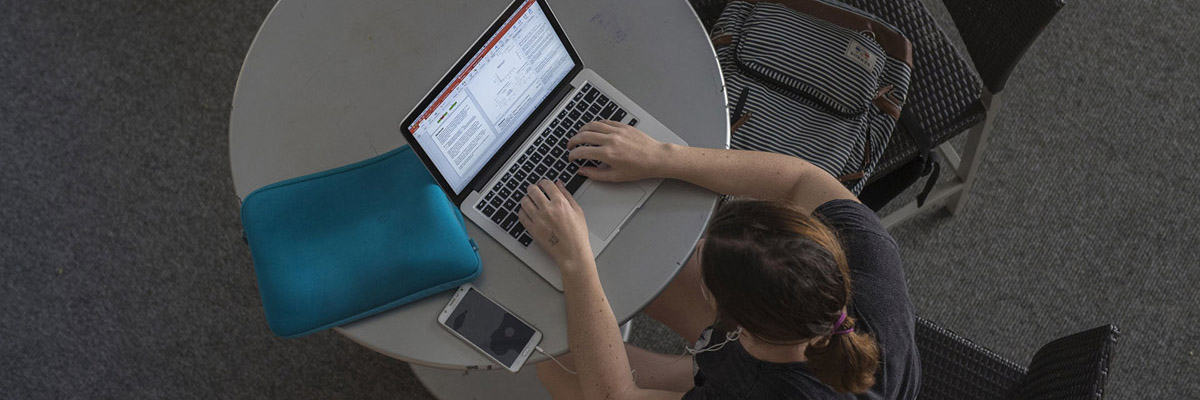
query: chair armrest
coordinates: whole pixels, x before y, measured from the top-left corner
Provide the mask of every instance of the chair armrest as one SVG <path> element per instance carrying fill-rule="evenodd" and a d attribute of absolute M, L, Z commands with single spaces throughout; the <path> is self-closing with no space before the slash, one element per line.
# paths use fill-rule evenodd
<path fill-rule="evenodd" d="M 1055 15 L 1065 4 L 1065 0 L 943 0 L 944 4 L 951 16 L 984 83 L 992 93 L 998 93 L 1003 89 L 1008 77 L 1025 52 Z"/>
<path fill-rule="evenodd" d="M 1113 325 L 1106 325 L 1058 339 L 1045 345 L 1036 352 L 1031 362 L 1026 377 L 1022 380 L 1018 398 L 1025 399 L 1101 399 L 1103 394 L 1119 330 Z"/>

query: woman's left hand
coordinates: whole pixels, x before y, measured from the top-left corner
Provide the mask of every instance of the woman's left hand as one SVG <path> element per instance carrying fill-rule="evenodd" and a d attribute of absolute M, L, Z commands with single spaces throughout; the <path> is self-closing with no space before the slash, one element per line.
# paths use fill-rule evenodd
<path fill-rule="evenodd" d="M 561 182 L 554 183 L 544 179 L 528 187 L 528 194 L 522 199 L 519 220 L 533 238 L 551 257 L 564 273 L 587 264 L 580 261 L 592 259 L 588 230 L 583 211 L 576 201 Z"/>

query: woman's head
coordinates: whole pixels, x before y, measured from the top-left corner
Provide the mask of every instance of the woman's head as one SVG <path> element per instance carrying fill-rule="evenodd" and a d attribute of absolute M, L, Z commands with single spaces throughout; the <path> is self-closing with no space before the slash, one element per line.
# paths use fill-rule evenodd
<path fill-rule="evenodd" d="M 760 342 L 778 345 L 787 345 L 813 342 L 805 352 L 810 370 L 825 383 L 841 392 L 862 392 L 873 386 L 878 353 L 873 337 L 857 332 L 833 335 L 833 331 L 853 328 L 854 320 L 848 317 L 839 326 L 835 326 L 852 295 L 847 262 L 836 237 L 824 224 L 785 203 L 755 200 L 733 200 L 725 204 L 717 213 L 710 224 L 700 258 L 703 281 L 716 304 L 720 322 L 729 328 L 740 326 Z"/>

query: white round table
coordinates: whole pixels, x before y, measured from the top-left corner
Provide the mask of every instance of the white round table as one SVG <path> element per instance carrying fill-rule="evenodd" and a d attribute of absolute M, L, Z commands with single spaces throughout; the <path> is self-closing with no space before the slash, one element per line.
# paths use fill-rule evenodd
<path fill-rule="evenodd" d="M 230 156 L 235 187 L 240 198 L 269 183 L 333 168 L 379 155 L 404 144 L 398 123 L 508 5 L 508 0 L 364 0 L 349 2 L 326 0 L 281 0 L 269 14 L 247 54 L 234 96 L 230 124 Z M 702 26 L 686 1 L 612 1 L 550 0 L 550 6 L 585 63 L 695 147 L 727 148 L 729 135 L 725 95 L 717 61 Z M 651 301 L 677 272 L 702 233 L 718 198 L 714 193 L 686 183 L 668 180 L 659 188 L 597 259 L 599 274 L 618 320 L 626 321 Z M 426 366 L 456 369 L 489 366 L 491 361 L 437 325 L 436 316 L 449 300 L 449 291 L 340 327 L 338 332 L 367 347 L 391 357 Z M 468 232 L 478 243 L 484 270 L 473 284 L 545 333 L 541 348 L 556 354 L 568 350 L 563 296 L 468 220 Z"/>

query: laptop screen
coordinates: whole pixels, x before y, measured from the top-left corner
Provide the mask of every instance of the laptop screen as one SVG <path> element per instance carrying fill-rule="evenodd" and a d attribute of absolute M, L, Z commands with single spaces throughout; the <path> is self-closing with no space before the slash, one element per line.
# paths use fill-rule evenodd
<path fill-rule="evenodd" d="M 453 71 L 454 77 L 407 128 L 457 196 L 464 188 L 576 65 L 552 26 L 546 13 L 535 0 L 526 0 L 517 9 L 470 59 L 461 70 Z"/>

